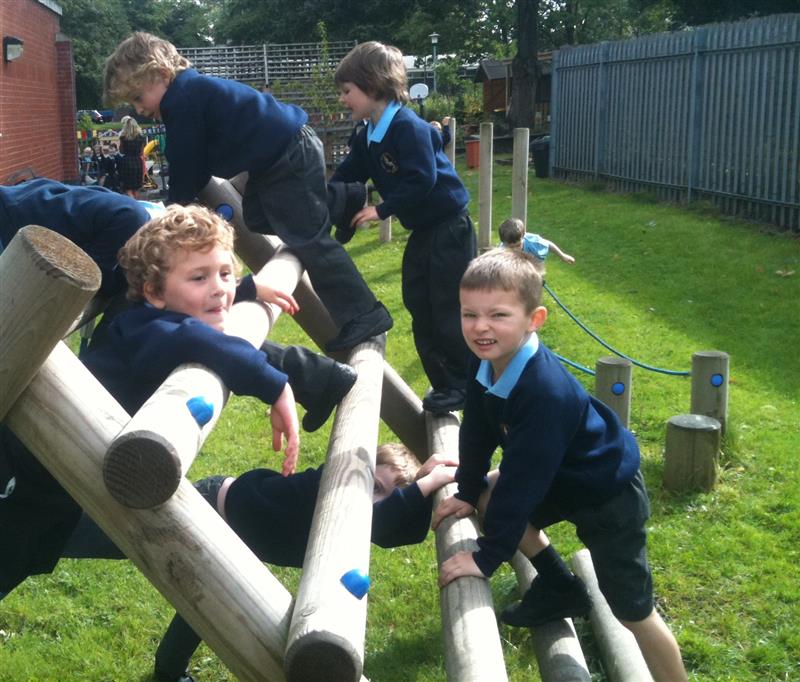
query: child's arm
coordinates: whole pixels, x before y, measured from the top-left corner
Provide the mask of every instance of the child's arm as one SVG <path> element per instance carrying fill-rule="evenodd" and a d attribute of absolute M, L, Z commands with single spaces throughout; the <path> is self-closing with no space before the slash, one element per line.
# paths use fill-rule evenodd
<path fill-rule="evenodd" d="M 555 243 L 553 241 L 542 238 L 542 241 L 547 243 L 550 250 L 556 254 L 561 260 L 569 264 L 574 264 L 576 259 L 572 256 L 566 253 Z"/>
<path fill-rule="evenodd" d="M 273 451 L 280 452 L 285 436 L 286 442 L 282 471 L 283 477 L 295 473 L 299 450 L 299 427 L 294 396 L 291 388 L 287 381 L 282 392 L 269 411 L 273 440 Z"/>
<path fill-rule="evenodd" d="M 263 277 L 259 277 L 259 275 L 253 275 L 253 279 L 256 289 L 256 295 L 258 299 L 264 302 L 276 305 L 284 312 L 292 315 L 299 311 L 299 306 L 292 294 L 272 287 L 264 281 Z"/>

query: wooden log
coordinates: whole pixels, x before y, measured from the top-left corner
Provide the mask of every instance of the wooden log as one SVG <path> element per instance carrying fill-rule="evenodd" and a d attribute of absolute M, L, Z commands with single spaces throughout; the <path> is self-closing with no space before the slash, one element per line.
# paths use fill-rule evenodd
<path fill-rule="evenodd" d="M 59 343 L 7 416 L 6 423 L 84 509 L 182 615 L 241 681 L 283 680 L 282 660 L 290 616 L 291 596 L 184 478 L 170 501 L 154 510 L 134 510 L 121 506 L 104 487 L 102 476 L 103 457 L 112 439 L 129 419 L 124 411 L 63 343 Z"/>
<path fill-rule="evenodd" d="M 341 579 L 354 570 L 357 576 L 368 576 L 369 564 L 374 476 L 383 375 L 385 334 L 354 347 L 349 362 L 358 371 L 358 379 L 337 410 L 315 510 L 300 583 L 290 627 L 285 658 L 285 672 L 288 680 L 305 682 L 358 681 L 362 676 L 367 603 L 363 593 L 349 592 Z"/>
<path fill-rule="evenodd" d="M 591 678 L 573 623 L 571 619 L 562 619 L 531 629 L 534 649 L 542 682 L 590 682 Z M 510 561 L 517 578 L 520 596 L 524 595 L 537 573 L 528 559 L 519 550 Z"/>
<path fill-rule="evenodd" d="M 608 356 L 597 359 L 595 378 L 595 396 L 615 412 L 624 426 L 628 429 L 630 422 L 630 408 L 632 392 L 632 361 L 616 356 Z"/>
<path fill-rule="evenodd" d="M 492 199 L 493 177 L 493 126 L 492 122 L 480 123 L 480 152 L 479 175 L 479 215 L 478 238 L 478 252 L 482 253 L 492 248 Z"/>
<path fill-rule="evenodd" d="M 721 436 L 721 425 L 718 420 L 703 415 L 683 414 L 669 418 L 667 425 L 663 482 L 665 489 L 675 492 L 699 491 L 711 491 L 717 481 L 719 452 Z"/>
<path fill-rule="evenodd" d="M 454 168 L 455 166 L 456 132 L 457 134 L 456 117 L 451 116 L 448 123 L 448 126 L 450 134 L 450 141 L 445 148 L 445 152 Z"/>
<path fill-rule="evenodd" d="M 573 570 L 585 583 L 592 599 L 593 605 L 589 619 L 601 656 L 605 672 L 610 682 L 650 682 L 652 678 L 633 634 L 615 618 L 600 590 L 589 551 L 584 549 L 579 551 L 573 556 L 572 563 Z"/>
<path fill-rule="evenodd" d="M 0 372 L 0 421 L 4 417 L 56 344 L 60 340 L 100 286 L 101 274 L 95 262 L 71 241 L 55 232 L 39 226 L 27 226 L 18 231 L 0 255 Z"/>
<path fill-rule="evenodd" d="M 380 220 L 379 225 L 379 241 L 382 243 L 387 243 L 391 242 L 392 236 L 392 216 L 388 216 L 387 218 Z"/>
<path fill-rule="evenodd" d="M 457 579 L 440 590 L 440 604 L 447 680 L 454 682 L 500 682 L 507 677 L 489 581 L 481 578 L 466 576 Z M 460 520 L 452 516 L 444 519 L 436 531 L 436 545 L 438 566 L 459 551 L 476 551 L 479 532 L 475 515 Z M 455 414 L 437 415 L 425 413 L 431 453 L 457 453 L 459 423 Z M 434 493 L 434 510 L 444 499 L 457 492 L 457 484 L 451 483 Z"/>
<path fill-rule="evenodd" d="M 214 426 L 229 396 L 229 391 L 217 374 L 197 364 L 187 364 L 176 368 L 151 397 L 144 404 L 112 442 L 106 455 L 103 470 L 105 486 L 121 504 L 138 509 L 150 508 L 163 503 L 175 492 Z M 258 302 L 241 302 L 233 306 L 226 327 L 226 334 L 242 338 L 259 348 L 280 312 L 279 307 Z M 300 262 L 288 250 L 280 249 L 258 274 L 270 286 L 287 290 L 294 288 L 302 272 Z"/>
<path fill-rule="evenodd" d="M 522 220 L 523 224 L 527 225 L 528 181 L 529 153 L 529 128 L 515 128 L 513 136 L 512 195 L 512 217 Z"/>
<path fill-rule="evenodd" d="M 389 364 L 384 362 L 383 396 L 381 402 L 381 417 L 398 438 L 422 460 L 428 456 L 424 417 L 421 401 Z M 231 206 L 234 216 L 231 221 L 236 231 L 236 252 L 252 271 L 259 271 L 282 242 L 276 237 L 251 233 L 245 225 L 241 210 L 241 199 L 247 179 L 247 174 L 241 174 L 229 181 L 213 178 L 199 196 L 207 206 L 216 207 L 223 203 Z M 320 348 L 324 348 L 325 342 L 334 337 L 337 330 L 326 309 L 314 291 L 308 278 L 304 273 L 294 293 L 301 310 L 293 318 Z M 333 353 L 332 356 L 341 361 L 346 361 L 346 353 Z"/>
<path fill-rule="evenodd" d="M 719 351 L 698 351 L 692 355 L 692 372 L 690 413 L 711 417 L 720 422 L 723 435 L 726 428 L 728 412 L 729 354 Z"/>

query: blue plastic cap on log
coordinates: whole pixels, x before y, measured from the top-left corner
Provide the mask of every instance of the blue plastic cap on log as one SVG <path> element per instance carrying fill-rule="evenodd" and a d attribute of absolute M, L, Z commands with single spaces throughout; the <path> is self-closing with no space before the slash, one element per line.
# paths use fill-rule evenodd
<path fill-rule="evenodd" d="M 625 390 L 625 384 L 622 382 L 615 382 L 611 387 L 611 391 L 613 394 L 618 396 L 623 394 Z"/>
<path fill-rule="evenodd" d="M 370 577 L 365 573 L 358 569 L 353 569 L 343 574 L 340 580 L 349 592 L 359 599 L 361 599 L 368 593 L 370 586 Z"/>
<path fill-rule="evenodd" d="M 722 385 L 724 381 L 723 375 L 718 373 L 714 373 L 710 378 L 710 382 L 713 386 L 718 387 Z"/>
<path fill-rule="evenodd" d="M 229 204 L 223 203 L 217 206 L 215 210 L 221 217 L 227 221 L 233 220 L 234 214 L 234 209 Z"/>
<path fill-rule="evenodd" d="M 191 414 L 200 427 L 204 426 L 210 421 L 214 413 L 214 405 L 201 396 L 196 396 L 189 399 L 186 404 Z"/>

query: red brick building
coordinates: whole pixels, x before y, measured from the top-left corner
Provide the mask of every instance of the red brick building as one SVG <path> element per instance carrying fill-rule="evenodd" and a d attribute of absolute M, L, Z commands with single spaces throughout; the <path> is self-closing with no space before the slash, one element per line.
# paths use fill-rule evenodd
<path fill-rule="evenodd" d="M 70 41 L 60 33 L 61 6 L 54 0 L 0 0 L 0 39 L 3 43 L 0 58 L 0 184 L 12 184 L 33 174 L 73 182 L 78 176 L 75 138 L 76 116 L 72 46 Z M 17 47 L 22 40 L 22 54 L 11 61 L 7 61 L 7 50 Z"/>

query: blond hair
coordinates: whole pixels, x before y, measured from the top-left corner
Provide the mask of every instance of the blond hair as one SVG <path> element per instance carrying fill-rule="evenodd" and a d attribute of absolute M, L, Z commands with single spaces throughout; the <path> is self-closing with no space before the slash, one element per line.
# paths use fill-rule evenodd
<path fill-rule="evenodd" d="M 501 223 L 498 229 L 498 233 L 501 240 L 506 246 L 514 246 L 520 244 L 525 234 L 525 226 L 522 220 L 515 218 L 510 218 Z"/>
<path fill-rule="evenodd" d="M 395 101 L 406 104 L 409 100 L 407 76 L 402 53 L 398 48 L 375 41 L 369 41 L 356 45 L 342 60 L 335 71 L 334 78 L 337 87 L 347 83 L 352 83 L 370 97 L 377 100 Z"/>
<path fill-rule="evenodd" d="M 199 205 L 182 206 L 174 204 L 167 207 L 165 213 L 147 222 L 119 251 L 118 260 L 126 275 L 128 282 L 127 298 L 134 301 L 144 301 L 145 284 L 149 284 L 155 294 L 163 292 L 164 281 L 171 268 L 175 253 L 181 250 L 204 252 L 216 247 L 233 252 L 234 238 L 233 228 L 217 214 Z M 238 270 L 238 263 L 234 257 L 234 267 Z"/>
<path fill-rule="evenodd" d="M 536 263 L 534 258 L 521 250 L 513 249 L 492 249 L 471 261 L 460 282 L 460 289 L 468 291 L 483 290 L 499 290 L 515 292 L 529 314 L 542 303 L 543 273 Z"/>
<path fill-rule="evenodd" d="M 103 98 L 110 105 L 125 102 L 130 102 L 141 89 L 160 76 L 166 78 L 170 84 L 177 74 L 191 67 L 190 62 L 178 53 L 174 45 L 168 41 L 146 32 L 135 32 L 120 43 L 112 54 L 105 61 Z"/>
<path fill-rule="evenodd" d="M 119 136 L 128 139 L 133 139 L 142 135 L 142 130 L 137 121 L 131 116 L 124 116 L 121 120 L 122 128 Z"/>
<path fill-rule="evenodd" d="M 378 446 L 376 454 L 376 465 L 385 465 L 390 467 L 394 474 L 394 484 L 398 487 L 405 487 L 414 482 L 416 474 L 421 465 L 416 456 L 406 447 L 399 443 L 386 443 Z"/>

